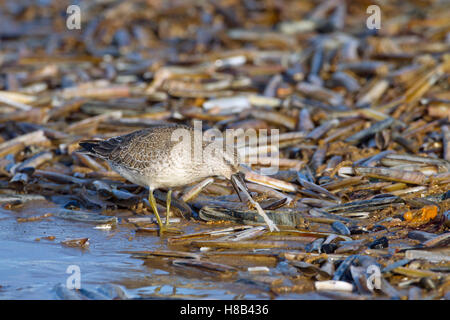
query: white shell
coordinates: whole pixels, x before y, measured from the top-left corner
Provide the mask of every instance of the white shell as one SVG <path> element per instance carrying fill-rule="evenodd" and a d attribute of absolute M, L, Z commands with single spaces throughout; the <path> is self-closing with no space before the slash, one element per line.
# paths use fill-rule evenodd
<path fill-rule="evenodd" d="M 248 267 L 248 272 L 253 273 L 259 273 L 263 272 L 266 273 L 270 272 L 270 269 L 268 267 L 264 266 L 257 266 L 255 267 Z"/>
<path fill-rule="evenodd" d="M 344 281 L 328 280 L 326 281 L 317 281 L 315 282 L 315 286 L 316 290 L 321 291 L 329 290 L 334 291 L 340 291 L 351 292 L 353 289 L 353 285 L 350 283 Z"/>

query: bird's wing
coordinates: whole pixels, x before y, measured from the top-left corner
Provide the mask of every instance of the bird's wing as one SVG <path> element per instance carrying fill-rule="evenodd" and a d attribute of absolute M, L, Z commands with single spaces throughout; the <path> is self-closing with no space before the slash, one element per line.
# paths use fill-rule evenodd
<path fill-rule="evenodd" d="M 87 140 L 79 143 L 86 153 L 93 155 L 100 158 L 132 168 L 140 168 L 148 164 L 151 158 L 154 148 L 152 145 L 152 131 L 144 129 L 120 136 L 111 138 L 106 140 Z"/>

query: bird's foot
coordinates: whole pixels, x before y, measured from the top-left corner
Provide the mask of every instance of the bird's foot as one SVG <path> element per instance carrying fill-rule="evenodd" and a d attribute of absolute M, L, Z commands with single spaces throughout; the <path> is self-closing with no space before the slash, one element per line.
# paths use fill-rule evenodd
<path fill-rule="evenodd" d="M 183 232 L 178 228 L 171 226 L 169 227 L 168 225 L 162 224 L 160 225 L 159 226 L 159 233 L 160 237 L 162 234 L 182 234 Z"/>

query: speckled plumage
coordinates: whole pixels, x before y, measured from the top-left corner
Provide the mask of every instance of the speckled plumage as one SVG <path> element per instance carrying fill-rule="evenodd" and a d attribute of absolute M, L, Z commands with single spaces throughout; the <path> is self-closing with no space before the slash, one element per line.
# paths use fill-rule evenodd
<path fill-rule="evenodd" d="M 120 136 L 101 141 L 94 140 L 84 141 L 80 143 L 87 153 L 104 159 L 109 162 L 112 168 L 128 180 L 138 185 L 151 187 L 150 189 L 178 187 L 199 181 L 210 176 L 223 176 L 228 179 L 238 171 L 239 159 L 233 148 L 216 148 L 214 154 L 206 154 L 210 142 L 201 142 L 203 156 L 198 157 L 194 151 L 194 129 L 188 126 L 176 125 L 168 125 L 144 129 Z M 177 136 L 185 134 L 186 132 L 191 139 L 190 144 L 183 144 L 183 140 L 177 140 Z"/>
<path fill-rule="evenodd" d="M 222 176 L 229 179 L 240 198 L 239 189 L 244 193 L 264 219 L 271 231 L 278 230 L 275 224 L 268 217 L 258 203 L 252 199 L 243 178 L 243 174 L 239 170 L 239 157 L 234 147 L 221 144 L 219 139 L 214 142 L 203 141 L 203 134 L 200 130 L 196 131 L 191 127 L 176 125 L 166 125 L 141 130 L 102 141 L 92 140 L 79 142 L 86 153 L 99 157 L 108 161 L 112 168 L 128 180 L 139 185 L 149 187 L 149 201 L 156 216 L 160 231 L 168 227 L 170 207 L 171 188 L 177 187 L 196 182 L 211 176 Z M 152 190 L 159 188 L 168 188 L 166 226 L 164 227 L 158 212 Z"/>

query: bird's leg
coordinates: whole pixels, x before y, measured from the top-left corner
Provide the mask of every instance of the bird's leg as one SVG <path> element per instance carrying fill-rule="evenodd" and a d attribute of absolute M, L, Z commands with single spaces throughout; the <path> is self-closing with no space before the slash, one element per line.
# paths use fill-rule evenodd
<path fill-rule="evenodd" d="M 158 212 L 155 199 L 153 193 L 153 189 L 151 188 L 149 188 L 149 201 L 155 215 L 160 229 L 160 233 L 163 229 L 163 225 L 159 215 Z"/>
<path fill-rule="evenodd" d="M 165 221 L 166 228 L 169 224 L 170 213 L 170 209 L 171 199 L 172 191 L 173 190 L 169 189 L 167 194 L 166 203 L 166 223 Z"/>

